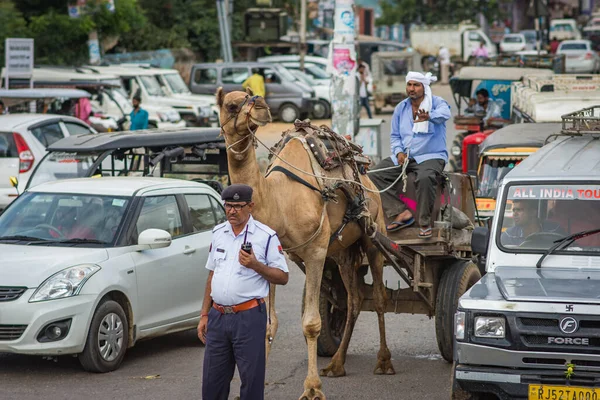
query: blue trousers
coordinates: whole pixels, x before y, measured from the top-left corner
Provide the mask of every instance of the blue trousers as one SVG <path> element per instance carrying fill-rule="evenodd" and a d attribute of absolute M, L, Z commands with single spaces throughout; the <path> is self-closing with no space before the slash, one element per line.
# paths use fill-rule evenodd
<path fill-rule="evenodd" d="M 241 378 L 240 400 L 264 400 L 265 367 L 265 343 L 267 316 L 265 303 L 261 303 L 260 306 L 234 314 L 222 314 L 213 308 L 209 311 L 203 369 L 202 394 L 203 400 L 227 400 L 230 392 L 230 384 L 233 377 L 236 364 Z"/>
<path fill-rule="evenodd" d="M 369 98 L 367 97 L 360 97 L 360 101 L 361 107 L 367 108 L 366 109 L 369 120 L 370 119 L 372 118 L 372 115 L 369 103 Z"/>

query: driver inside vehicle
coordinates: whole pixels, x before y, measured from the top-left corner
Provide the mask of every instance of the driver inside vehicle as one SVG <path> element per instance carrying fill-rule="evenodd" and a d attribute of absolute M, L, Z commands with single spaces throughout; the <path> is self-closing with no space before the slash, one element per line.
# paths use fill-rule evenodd
<path fill-rule="evenodd" d="M 537 233 L 553 233 L 559 235 L 566 235 L 558 223 L 546 220 L 542 221 L 538 218 L 538 200 L 513 200 L 512 210 L 514 226 L 508 228 L 501 236 L 501 242 L 503 246 L 519 246 L 531 235 Z"/>
<path fill-rule="evenodd" d="M 82 212 L 78 218 L 78 207 L 63 206 L 57 209 L 54 219 L 56 223 L 55 226 L 58 231 L 50 230 L 49 232 L 52 237 L 57 238 L 61 238 L 59 232 L 63 234 L 63 239 L 96 239 L 94 232 L 83 220 L 86 219 Z M 91 212 L 91 209 L 86 211 Z"/>

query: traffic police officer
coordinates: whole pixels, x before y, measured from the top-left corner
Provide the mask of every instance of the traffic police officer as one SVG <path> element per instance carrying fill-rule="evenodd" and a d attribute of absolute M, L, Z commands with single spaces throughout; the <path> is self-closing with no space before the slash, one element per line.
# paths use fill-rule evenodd
<path fill-rule="evenodd" d="M 251 186 L 235 184 L 226 188 L 222 194 L 228 221 L 216 226 L 213 230 L 213 236 L 206 267 L 209 271 L 198 330 L 198 336 L 206 345 L 204 358 L 202 392 L 203 400 L 227 400 L 236 364 L 242 383 L 240 392 L 241 400 L 264 400 L 265 362 L 265 338 L 268 317 L 264 299 L 269 294 L 269 283 L 285 285 L 288 281 L 288 269 L 278 237 L 272 229 L 254 219 L 251 214 L 253 207 Z"/>

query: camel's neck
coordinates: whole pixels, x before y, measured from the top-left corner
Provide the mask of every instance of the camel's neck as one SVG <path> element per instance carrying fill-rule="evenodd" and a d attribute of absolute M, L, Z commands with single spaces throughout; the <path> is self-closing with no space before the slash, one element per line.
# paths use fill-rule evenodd
<path fill-rule="evenodd" d="M 254 191 L 253 196 L 253 201 L 255 204 L 255 209 L 254 214 L 260 213 L 266 197 L 267 196 L 266 183 L 265 179 L 261 173 L 256 157 L 255 147 L 251 146 L 244 154 L 235 154 L 228 149 L 228 163 L 230 179 L 232 183 L 246 184 L 252 187 Z"/>

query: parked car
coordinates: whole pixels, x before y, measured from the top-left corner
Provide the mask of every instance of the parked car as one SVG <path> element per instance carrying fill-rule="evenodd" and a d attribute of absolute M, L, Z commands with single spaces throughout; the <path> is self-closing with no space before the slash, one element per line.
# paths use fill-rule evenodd
<path fill-rule="evenodd" d="M 302 119 L 306 117 L 312 112 L 316 97 L 313 89 L 307 85 L 299 82 L 286 68 L 278 64 L 251 62 L 235 62 L 233 63 L 212 63 L 196 64 L 192 68 L 189 87 L 193 93 L 208 94 L 214 94 L 219 87 L 223 87 L 226 91 L 243 90 L 242 84 L 251 74 L 252 68 L 258 68 L 265 78 L 266 86 L 266 100 L 273 114 L 285 123 L 291 123 L 298 119 Z"/>
<path fill-rule="evenodd" d="M 595 73 L 600 71 L 600 57 L 593 49 L 591 40 L 565 40 L 558 46 L 557 54 L 565 54 L 566 58 L 566 71 L 576 73 Z"/>
<path fill-rule="evenodd" d="M 308 85 L 314 89 L 317 100 L 313 108 L 312 115 L 314 119 L 325 119 L 331 117 L 330 82 L 327 84 L 323 84 L 315 80 L 308 74 L 299 70 L 291 69 L 290 71 L 294 77 Z"/>
<path fill-rule="evenodd" d="M 513 53 L 524 50 L 527 50 L 527 41 L 525 35 L 521 33 L 515 33 L 513 34 L 506 34 L 500 43 L 500 52 L 505 53 Z"/>
<path fill-rule="evenodd" d="M 287 64 L 300 63 L 300 55 L 275 55 L 273 56 L 258 57 L 257 61 L 260 62 L 278 63 L 287 67 Z M 313 56 L 305 55 L 305 63 L 317 66 L 324 71 L 327 69 L 328 61 L 327 57 Z"/>
<path fill-rule="evenodd" d="M 0 266 L 2 312 L 0 330 L 0 352 L 43 355 L 77 355 L 84 369 L 93 372 L 106 372 L 118 369 L 127 349 L 142 339 L 194 328 L 198 325 L 203 295 L 202 291 L 208 272 L 205 268 L 213 227 L 226 219 L 218 194 L 208 186 L 200 183 L 160 178 L 117 177 L 97 179 L 91 178 L 50 182 L 36 186 L 23 194 L 0 216 L 0 250 L 3 261 Z"/>
<path fill-rule="evenodd" d="M 36 166 L 46 154 L 46 147 L 67 136 L 97 133 L 96 131 L 77 118 L 67 116 L 46 114 L 11 114 L 0 116 L 0 211 L 6 208 L 23 190 Z M 18 190 L 11 184 L 10 177 L 15 177 L 19 180 Z"/>

